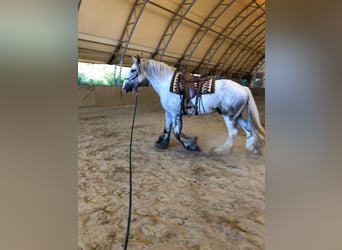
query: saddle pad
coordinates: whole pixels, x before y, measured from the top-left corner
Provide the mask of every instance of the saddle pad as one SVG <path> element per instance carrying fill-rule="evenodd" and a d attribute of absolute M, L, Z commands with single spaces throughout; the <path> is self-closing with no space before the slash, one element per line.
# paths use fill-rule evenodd
<path fill-rule="evenodd" d="M 200 85 L 201 87 L 200 92 L 201 94 L 205 94 L 214 93 L 215 91 L 215 80 L 212 78 L 201 79 L 197 79 L 192 82 L 187 82 L 184 78 L 183 72 L 180 71 L 175 73 L 171 82 L 170 87 L 170 92 L 182 95 L 185 93 L 185 85 L 189 84 L 193 85 L 196 90 Z"/>

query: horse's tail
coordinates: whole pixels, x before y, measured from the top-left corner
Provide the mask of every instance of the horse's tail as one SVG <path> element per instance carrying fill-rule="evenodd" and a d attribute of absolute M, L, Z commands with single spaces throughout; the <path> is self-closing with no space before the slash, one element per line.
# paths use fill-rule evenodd
<path fill-rule="evenodd" d="M 251 130 L 252 134 L 259 138 L 260 142 L 264 143 L 265 139 L 265 131 L 260 122 L 259 113 L 254 99 L 250 89 L 248 88 L 247 87 L 249 97 L 248 100 L 248 105 L 247 120 Z"/>

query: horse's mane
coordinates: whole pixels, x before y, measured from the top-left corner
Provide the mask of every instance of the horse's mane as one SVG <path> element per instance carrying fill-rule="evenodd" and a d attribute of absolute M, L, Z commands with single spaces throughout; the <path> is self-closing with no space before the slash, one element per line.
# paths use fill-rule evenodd
<path fill-rule="evenodd" d="M 152 76 L 158 76 L 163 78 L 166 77 L 170 76 L 170 74 L 172 74 L 175 69 L 174 67 L 170 66 L 163 62 L 156 61 L 152 59 L 147 59 L 143 61 L 143 68 L 147 75 Z"/>

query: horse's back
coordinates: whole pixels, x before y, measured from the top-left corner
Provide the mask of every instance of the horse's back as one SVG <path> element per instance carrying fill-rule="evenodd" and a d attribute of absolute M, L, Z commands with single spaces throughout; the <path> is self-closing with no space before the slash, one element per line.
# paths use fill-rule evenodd
<path fill-rule="evenodd" d="M 244 99 L 248 97 L 248 88 L 234 81 L 227 79 L 219 79 L 221 80 L 216 80 L 215 85 L 216 83 L 215 90 L 218 95 L 222 96 L 222 98 L 235 99 L 243 98 Z"/>

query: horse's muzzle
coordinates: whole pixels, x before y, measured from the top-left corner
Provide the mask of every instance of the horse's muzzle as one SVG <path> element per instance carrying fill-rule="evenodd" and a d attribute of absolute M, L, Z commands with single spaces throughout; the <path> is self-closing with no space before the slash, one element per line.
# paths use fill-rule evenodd
<path fill-rule="evenodd" d="M 130 84 L 125 84 L 124 82 L 122 89 L 127 93 L 132 92 L 136 92 L 136 87 L 134 85 Z"/>
<path fill-rule="evenodd" d="M 122 88 L 122 89 L 127 93 L 132 91 L 133 87 L 128 84 L 124 82 Z"/>

